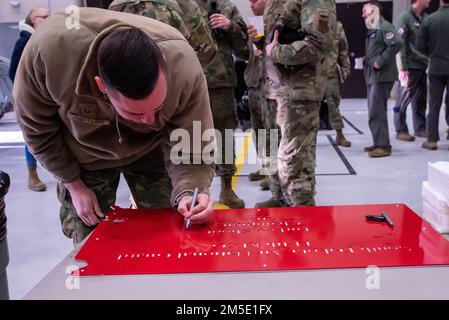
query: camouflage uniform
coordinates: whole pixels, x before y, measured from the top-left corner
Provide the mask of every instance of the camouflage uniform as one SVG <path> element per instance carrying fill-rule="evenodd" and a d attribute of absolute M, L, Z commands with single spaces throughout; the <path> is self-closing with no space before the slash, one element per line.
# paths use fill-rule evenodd
<path fill-rule="evenodd" d="M 332 51 L 331 55 L 330 70 L 325 92 L 325 96 L 329 109 L 329 114 L 330 122 L 334 130 L 340 130 L 344 128 L 344 126 L 339 109 L 340 101 L 340 82 L 347 78 L 350 72 L 350 62 L 348 54 L 348 45 L 345 33 L 342 25 L 339 21 L 337 24 L 337 36 L 335 40 L 335 50 Z"/>
<path fill-rule="evenodd" d="M 266 103 L 265 126 L 267 130 L 277 129 L 279 133 L 279 139 L 280 141 L 281 130 L 277 124 L 276 118 L 278 106 L 277 97 L 282 94 L 281 91 L 281 83 L 280 83 L 277 75 L 272 72 L 267 72 L 273 69 L 273 65 L 271 57 L 267 56 L 264 48 L 263 53 L 264 53 L 263 74 L 264 79 L 263 90 Z M 266 35 L 271 34 L 276 23 L 281 21 L 284 11 L 285 0 L 267 0 L 264 12 L 264 34 Z M 282 190 L 280 185 L 278 171 L 276 173 L 269 176 L 269 186 L 273 196 L 273 199 L 280 201 L 284 201 Z M 277 159 L 278 153 L 274 154 L 267 154 L 270 160 L 267 166 L 273 167 L 277 167 Z M 257 45 L 260 49 L 262 44 L 260 42 Z"/>
<path fill-rule="evenodd" d="M 94 192 L 98 200 L 102 212 L 108 212 L 111 206 L 115 204 L 116 197 L 116 193 L 120 178 L 122 172 L 136 202 L 138 208 L 171 208 L 170 200 L 170 196 L 172 189 L 171 181 L 167 173 L 164 163 L 162 150 L 159 147 L 154 150 L 131 164 L 126 166 L 115 168 L 93 171 L 82 170 L 80 177 L 87 187 Z M 57 184 L 57 192 L 58 198 L 61 204 L 60 215 L 63 233 L 68 237 L 73 239 L 74 243 L 78 243 L 91 233 L 95 226 L 90 227 L 84 224 L 77 214 L 73 206 L 71 196 L 63 182 Z"/>
<path fill-rule="evenodd" d="M 304 39 L 288 44 L 274 46 L 271 55 L 274 68 L 266 71 L 278 77 L 278 81 L 281 85 L 281 91 L 277 99 L 278 103 L 277 122 L 281 129 L 282 136 L 278 153 L 278 173 L 285 200 L 290 206 L 314 205 L 315 185 L 316 139 L 319 123 L 319 113 L 320 103 L 324 96 L 330 64 L 329 56 L 334 46 L 334 40 L 336 33 L 336 6 L 334 0 L 311 0 L 307 1 L 295 0 L 289 0 L 286 4 L 285 13 L 282 19 L 284 25 L 296 30 L 300 29 L 304 31 L 306 35 Z"/>
<path fill-rule="evenodd" d="M 195 51 L 202 66 L 208 63 L 213 59 L 217 52 L 217 46 L 205 19 L 203 18 L 204 14 L 198 5 L 194 1 L 184 0 L 115 0 L 110 4 L 109 9 L 111 10 L 136 14 L 152 18 L 170 25 L 180 31 Z"/>
<path fill-rule="evenodd" d="M 234 96 L 234 90 L 237 86 L 237 77 L 234 64 L 233 54 L 245 60 L 248 58 L 248 42 L 247 27 L 239 11 L 233 2 L 229 0 L 217 1 L 219 11 L 231 21 L 231 26 L 229 30 L 225 32 L 226 36 L 222 39 L 217 40 L 218 52 L 214 59 L 203 68 L 207 81 L 215 129 L 219 131 L 224 139 L 226 129 L 236 129 L 238 124 L 236 113 L 236 102 Z M 216 164 L 216 174 L 219 176 L 232 176 L 236 173 L 235 158 L 235 154 L 233 163 L 229 164 L 225 163 L 225 159 L 230 156 L 225 154 L 225 143 L 222 143 L 218 151 L 223 164 Z M 203 9 L 204 17 L 208 22 L 207 14 L 210 8 L 210 1 L 206 0 L 194 0 Z M 234 151 L 234 139 L 232 145 Z"/>
<path fill-rule="evenodd" d="M 262 72 L 262 64 L 263 60 L 262 56 L 255 55 L 256 51 L 252 49 L 252 45 L 250 45 L 250 54 L 247 66 L 244 74 L 245 82 L 248 92 L 248 100 L 250 113 L 251 127 L 254 131 L 253 135 L 253 139 L 257 152 L 258 150 L 258 129 L 265 129 L 265 113 L 266 105 L 262 90 L 263 77 Z"/>

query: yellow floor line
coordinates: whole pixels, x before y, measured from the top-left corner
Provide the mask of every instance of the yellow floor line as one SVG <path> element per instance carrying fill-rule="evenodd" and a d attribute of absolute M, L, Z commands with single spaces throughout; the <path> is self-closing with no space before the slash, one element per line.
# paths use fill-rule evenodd
<path fill-rule="evenodd" d="M 243 144 L 238 154 L 237 155 L 235 163 L 236 163 L 236 172 L 232 180 L 232 189 L 235 191 L 240 174 L 243 168 L 243 166 L 248 155 L 249 146 L 252 141 L 252 131 L 248 132 L 250 133 L 245 133 Z M 225 205 L 218 202 L 214 205 L 214 209 L 229 209 L 229 207 Z"/>

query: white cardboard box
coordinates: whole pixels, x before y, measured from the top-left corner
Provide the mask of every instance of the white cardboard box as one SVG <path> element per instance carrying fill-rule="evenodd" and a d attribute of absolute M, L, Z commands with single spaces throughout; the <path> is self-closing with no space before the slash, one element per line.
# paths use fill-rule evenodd
<path fill-rule="evenodd" d="M 438 232 L 443 233 L 449 233 L 449 200 L 443 194 L 427 181 L 422 182 L 423 211 L 422 217 L 432 225 Z"/>
<path fill-rule="evenodd" d="M 443 161 L 432 163 L 428 163 L 428 180 L 431 186 L 444 196 L 447 199 L 449 199 L 449 162 Z"/>

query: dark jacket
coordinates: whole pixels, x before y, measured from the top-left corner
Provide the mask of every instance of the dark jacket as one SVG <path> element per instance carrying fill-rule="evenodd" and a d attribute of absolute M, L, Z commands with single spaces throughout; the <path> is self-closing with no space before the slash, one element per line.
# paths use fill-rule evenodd
<path fill-rule="evenodd" d="M 23 30 L 20 32 L 20 36 L 16 43 L 12 54 L 9 72 L 9 77 L 13 82 L 14 80 L 18 65 L 24 49 L 32 34 L 27 31 Z"/>
<path fill-rule="evenodd" d="M 379 29 L 368 30 L 366 41 L 366 47 L 364 63 L 365 79 L 367 84 L 386 82 L 393 82 L 397 80 L 397 70 L 395 56 L 400 51 L 403 41 L 392 24 L 381 17 Z M 381 69 L 375 69 L 374 64 L 376 61 L 379 65 Z"/>
<path fill-rule="evenodd" d="M 402 47 L 400 55 L 401 58 L 402 70 L 407 70 L 411 69 L 420 70 L 426 70 L 428 66 L 428 58 L 416 49 L 416 43 L 418 34 L 423 22 L 427 18 L 427 14 L 423 13 L 421 18 L 418 17 L 412 8 L 404 13 L 397 19 L 396 23 L 396 27 L 398 32 L 401 36 L 405 44 Z"/>
<path fill-rule="evenodd" d="M 445 4 L 436 12 L 430 15 L 423 23 L 418 35 L 417 48 L 420 51 L 424 54 L 429 56 L 429 74 L 440 75 L 449 75 L 449 42 L 448 38 L 449 30 L 449 4 Z"/>

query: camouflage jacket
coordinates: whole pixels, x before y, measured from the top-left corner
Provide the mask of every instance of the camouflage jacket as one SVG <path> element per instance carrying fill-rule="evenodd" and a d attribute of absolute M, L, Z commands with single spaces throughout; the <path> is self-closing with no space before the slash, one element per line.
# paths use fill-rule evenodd
<path fill-rule="evenodd" d="M 267 37 L 264 38 L 264 42 L 257 43 L 258 48 L 263 50 L 263 74 L 264 80 L 263 89 L 265 98 L 270 99 L 276 99 L 281 92 L 282 86 L 277 69 L 274 65 L 271 57 L 265 54 L 265 45 L 267 44 L 268 35 L 272 34 L 275 26 L 281 21 L 285 11 L 285 4 L 286 0 L 267 0 L 264 12 L 264 33 Z"/>
<path fill-rule="evenodd" d="M 244 73 L 245 83 L 248 88 L 253 88 L 260 89 L 263 82 L 263 70 L 262 72 L 263 64 L 263 59 L 262 55 L 259 55 L 260 51 L 259 49 L 255 49 L 250 43 L 249 47 L 250 53 L 247 66 Z"/>
<path fill-rule="evenodd" d="M 337 22 L 337 35 L 335 39 L 335 47 L 331 54 L 329 78 L 336 78 L 340 77 L 341 81 L 345 79 L 349 76 L 350 72 L 350 62 L 348 52 L 348 44 L 347 40 L 343 26 L 341 22 Z"/>
<path fill-rule="evenodd" d="M 285 86 L 285 93 L 289 95 L 291 100 L 316 101 L 321 101 L 323 97 L 330 68 L 330 55 L 335 46 L 334 41 L 336 34 L 336 7 L 335 0 L 288 0 L 285 9 L 285 13 L 282 20 L 284 25 L 291 28 L 304 31 L 306 35 L 304 39 L 293 42 L 290 44 L 279 44 L 274 47 L 271 54 L 271 58 L 276 67 L 276 71 L 282 84 Z"/>
<path fill-rule="evenodd" d="M 149 17 L 170 25 L 180 31 L 195 51 L 202 66 L 207 64 L 212 61 L 217 53 L 217 46 L 215 41 L 212 36 L 208 23 L 204 18 L 204 14 L 201 9 L 194 1 L 186 0 L 114 0 L 109 7 L 110 10 L 131 13 Z"/>
<path fill-rule="evenodd" d="M 235 5 L 231 0 L 217 0 L 218 7 L 222 14 L 231 20 L 231 26 L 229 30 L 225 32 L 226 36 L 222 39 L 217 40 L 218 48 L 218 53 L 210 63 L 203 67 L 209 88 L 213 88 L 230 87 L 235 88 L 237 85 L 237 77 L 234 64 L 233 55 L 245 60 L 247 60 L 249 55 L 248 46 L 248 42 L 247 27 L 239 11 Z M 210 0 L 194 0 L 202 8 L 205 15 L 205 19 L 209 22 L 208 14 L 210 7 Z"/>

